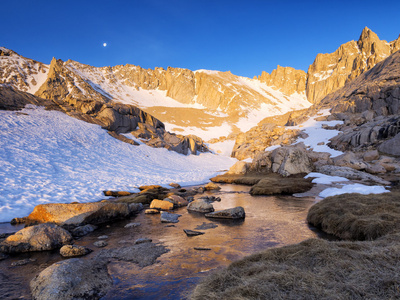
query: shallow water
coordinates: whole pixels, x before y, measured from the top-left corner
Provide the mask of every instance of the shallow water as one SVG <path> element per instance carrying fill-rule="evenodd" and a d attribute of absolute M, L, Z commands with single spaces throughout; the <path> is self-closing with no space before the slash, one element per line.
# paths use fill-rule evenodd
<path fill-rule="evenodd" d="M 129 262 L 113 262 L 109 264 L 108 269 L 114 281 L 114 286 L 103 299 L 180 299 L 189 294 L 199 280 L 214 270 L 227 266 L 232 262 L 250 254 L 273 247 L 277 247 L 300 242 L 306 239 L 319 236 L 318 232 L 309 228 L 305 221 L 308 209 L 315 201 L 310 198 L 296 198 L 289 196 L 277 196 L 271 197 L 259 196 L 253 197 L 248 194 L 249 187 L 234 185 L 222 185 L 222 190 L 211 194 L 222 198 L 222 202 L 214 202 L 214 210 L 242 206 L 246 212 L 245 221 L 219 221 L 205 218 L 202 214 L 188 213 L 186 207 L 173 211 L 182 215 L 176 224 L 160 223 L 160 215 L 146 215 L 142 213 L 130 219 L 115 223 L 110 227 L 103 227 L 76 243 L 90 247 L 96 252 L 97 248 L 93 247 L 93 242 L 101 235 L 109 235 L 108 247 L 132 243 L 138 238 L 147 237 L 166 246 L 170 251 L 161 256 L 156 264 L 143 268 Z M 28 283 L 33 276 L 50 264 L 62 258 L 55 251 L 47 253 L 30 253 L 16 256 L 0 262 L 0 271 L 4 274 L 0 278 L 1 292 L 14 298 L 22 297 L 27 300 L 29 296 Z M 10 268 L 10 264 L 16 260 L 30 257 L 37 257 L 37 262 L 24 266 Z M 203 235 L 188 238 L 182 229 L 187 229 L 203 231 Z M 124 225 L 131 222 L 140 222 L 141 226 L 133 228 L 124 228 Z M 208 251 L 194 250 L 194 247 L 212 248 Z M 212 228 L 200 230 L 196 226 L 207 225 Z M 0 226 L 0 233 L 6 230 Z M 90 257 L 93 253 L 85 257 Z"/>

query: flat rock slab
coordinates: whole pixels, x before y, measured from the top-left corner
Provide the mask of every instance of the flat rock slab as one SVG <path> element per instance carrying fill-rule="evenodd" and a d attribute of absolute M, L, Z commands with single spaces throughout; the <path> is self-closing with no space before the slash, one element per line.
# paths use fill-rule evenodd
<path fill-rule="evenodd" d="M 202 232 L 186 229 L 183 229 L 183 230 L 186 234 L 188 236 L 196 236 L 205 234 L 206 233 Z"/>
<path fill-rule="evenodd" d="M 178 218 L 182 215 L 178 214 L 177 214 L 166 212 L 161 212 L 161 214 L 160 218 L 161 222 L 166 223 L 177 223 L 179 222 Z"/>
<path fill-rule="evenodd" d="M 127 217 L 130 213 L 129 206 L 124 203 L 102 202 L 93 202 L 91 203 L 76 203 L 64 204 L 60 203 L 42 204 L 36 206 L 31 214 L 27 217 L 27 221 L 43 223 L 49 222 L 61 225 L 68 225 L 95 224 L 99 224 L 116 219 Z"/>
<path fill-rule="evenodd" d="M 275 174 L 271 176 L 267 176 L 261 180 L 251 188 L 250 193 L 252 195 L 271 195 L 286 194 L 290 195 L 296 193 L 303 193 L 311 189 L 313 186 L 311 179 L 307 179 L 300 177 L 280 177 Z"/>
<path fill-rule="evenodd" d="M 210 213 L 205 214 L 206 217 L 211 218 L 230 219 L 241 219 L 245 218 L 245 213 L 244 208 L 239 206 L 239 207 L 232 208 L 218 211 Z"/>

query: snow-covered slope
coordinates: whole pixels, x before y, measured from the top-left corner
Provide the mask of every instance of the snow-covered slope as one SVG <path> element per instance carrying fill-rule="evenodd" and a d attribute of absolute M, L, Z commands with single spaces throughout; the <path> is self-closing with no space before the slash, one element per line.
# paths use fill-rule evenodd
<path fill-rule="evenodd" d="M 162 148 L 151 148 L 145 145 L 135 146 L 114 139 L 98 126 L 80 121 L 59 112 L 47 111 L 42 108 L 31 107 L 20 112 L 0 111 L 0 222 L 9 221 L 14 217 L 21 217 L 30 213 L 35 205 L 42 203 L 55 202 L 69 203 L 75 201 L 83 202 L 101 200 L 103 190 L 122 190 L 135 191 L 135 187 L 148 184 L 167 184 L 175 182 L 185 185 L 204 183 L 219 171 L 228 169 L 236 160 L 228 157 L 214 155 L 209 153 L 205 154 L 185 156 Z"/>
<path fill-rule="evenodd" d="M 0 46 L 0 85 L 4 85 L 11 86 L 21 91 L 34 94 L 45 81 L 47 78 L 49 66 L 39 62 L 21 56 L 9 49 Z"/>

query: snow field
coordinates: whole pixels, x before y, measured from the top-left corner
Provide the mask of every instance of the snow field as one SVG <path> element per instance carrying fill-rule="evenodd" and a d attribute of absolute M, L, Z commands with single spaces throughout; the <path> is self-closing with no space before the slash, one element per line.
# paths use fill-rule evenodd
<path fill-rule="evenodd" d="M 229 169 L 237 159 L 210 154 L 191 155 L 187 156 L 161 148 L 157 149 L 144 145 L 134 146 L 117 140 L 108 135 L 100 126 L 77 120 L 60 112 L 49 111 L 31 106 L 22 111 L 25 115 L 18 112 L 0 111 L 0 222 L 10 221 L 13 217 L 22 217 L 28 215 L 38 203 L 69 203 L 74 201 L 83 202 L 95 201 L 105 198 L 101 195 L 103 190 L 125 190 L 134 192 L 139 185 L 158 184 L 167 185 L 172 182 L 176 182 L 184 186 L 204 183 L 219 171 Z"/>

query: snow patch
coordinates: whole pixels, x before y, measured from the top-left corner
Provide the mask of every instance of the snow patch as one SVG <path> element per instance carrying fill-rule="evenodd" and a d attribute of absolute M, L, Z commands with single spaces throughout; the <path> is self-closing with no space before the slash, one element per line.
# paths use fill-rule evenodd
<path fill-rule="evenodd" d="M 312 181 L 312 183 L 321 184 L 331 184 L 337 182 L 343 182 L 350 181 L 346 178 L 337 176 L 331 176 L 320 173 L 312 172 L 313 173 L 309 173 L 305 178 L 311 178 L 315 177 Z"/>
<path fill-rule="evenodd" d="M 353 184 L 345 185 L 341 188 L 328 188 L 322 191 L 319 195 L 320 198 L 324 198 L 332 196 L 344 194 L 349 193 L 357 193 L 365 195 L 372 194 L 377 194 L 389 192 L 389 190 L 387 190 L 382 186 L 369 186 L 361 184 L 355 183 L 357 184 Z"/>

